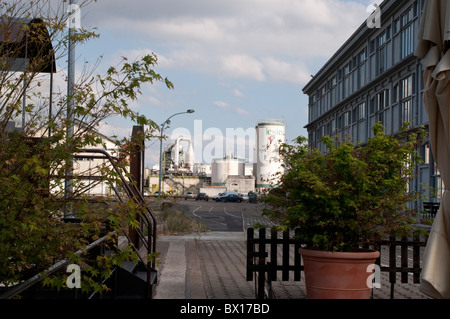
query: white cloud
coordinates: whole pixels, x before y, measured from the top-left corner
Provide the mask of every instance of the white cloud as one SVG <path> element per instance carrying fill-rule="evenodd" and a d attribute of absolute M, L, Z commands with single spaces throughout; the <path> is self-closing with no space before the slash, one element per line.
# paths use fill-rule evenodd
<path fill-rule="evenodd" d="M 301 62 L 289 62 L 277 59 L 273 57 L 268 57 L 264 59 L 265 69 L 269 77 L 274 81 L 286 82 L 295 83 L 307 83 L 310 78 L 310 73 L 307 67 Z"/>
<path fill-rule="evenodd" d="M 251 113 L 246 110 L 239 107 L 233 106 L 228 104 L 228 103 L 221 101 L 214 101 L 213 104 L 224 110 L 229 110 L 238 114 L 247 116 L 251 116 Z"/>
<path fill-rule="evenodd" d="M 255 58 L 248 55 L 242 54 L 237 54 L 235 55 L 226 56 L 221 59 L 221 70 L 227 75 L 231 77 L 243 77 L 259 81 L 265 81 L 265 76 L 263 72 L 263 67 L 262 63 Z"/>
<path fill-rule="evenodd" d="M 234 89 L 230 92 L 232 92 L 232 94 L 238 97 L 245 97 L 245 94 L 238 89 Z"/>
<path fill-rule="evenodd" d="M 210 0 L 206 1 L 194 0 L 130 0 L 124 11 L 122 0 L 110 0 L 92 5 L 92 11 L 86 15 L 86 23 L 99 24 L 120 32 L 129 32 L 156 46 L 168 50 L 159 54 L 160 67 L 177 69 L 184 68 L 223 77 L 224 76 L 262 81 L 282 81 L 305 84 L 309 80 L 311 72 L 307 66 L 308 61 L 322 57 L 326 59 L 333 54 L 367 17 L 366 9 L 368 5 L 354 1 L 332 0 L 262 0 L 228 1 Z"/>

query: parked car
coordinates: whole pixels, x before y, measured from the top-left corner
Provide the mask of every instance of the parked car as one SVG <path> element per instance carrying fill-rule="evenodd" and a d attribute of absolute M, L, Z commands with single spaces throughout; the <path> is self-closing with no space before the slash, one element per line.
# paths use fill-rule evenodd
<path fill-rule="evenodd" d="M 249 202 L 250 203 L 257 203 L 258 197 L 257 199 L 257 194 L 252 192 L 248 194 Z"/>
<path fill-rule="evenodd" d="M 238 196 L 241 197 L 242 201 L 248 201 L 249 199 L 248 195 L 247 194 L 239 193 Z"/>
<path fill-rule="evenodd" d="M 186 192 L 185 196 L 185 200 L 189 199 L 187 198 L 193 198 L 191 199 L 195 198 L 194 193 L 189 191 L 187 192 Z"/>
<path fill-rule="evenodd" d="M 209 200 L 209 196 L 207 194 L 203 193 L 199 193 L 196 198 L 196 200 L 203 200 L 207 201 Z"/>
<path fill-rule="evenodd" d="M 240 196 L 236 194 L 229 194 L 225 196 L 224 196 L 222 200 L 222 201 L 227 202 L 236 202 L 240 203 L 242 200 Z"/>
<path fill-rule="evenodd" d="M 231 195 L 231 194 L 234 195 L 238 196 L 238 193 L 234 191 L 228 191 L 221 193 L 213 197 L 214 200 L 218 202 L 221 201 L 223 202 L 226 196 Z"/>
<path fill-rule="evenodd" d="M 217 202 L 222 200 L 222 196 L 223 197 L 225 193 L 219 193 L 219 194 L 212 197 L 213 200 L 217 201 Z"/>

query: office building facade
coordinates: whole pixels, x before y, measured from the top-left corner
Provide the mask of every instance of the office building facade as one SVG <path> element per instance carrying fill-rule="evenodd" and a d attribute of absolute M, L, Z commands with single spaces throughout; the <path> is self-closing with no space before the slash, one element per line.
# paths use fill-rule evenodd
<path fill-rule="evenodd" d="M 423 100 L 423 74 L 420 60 L 414 55 L 423 7 L 426 0 L 385 0 L 380 4 L 381 20 L 378 27 L 370 27 L 365 21 L 309 82 L 302 90 L 309 98 L 308 123 L 306 127 L 310 146 L 324 150 L 320 140 L 323 136 L 337 136 L 341 139 L 350 138 L 354 144 L 366 142 L 369 137 L 373 136 L 372 128 L 376 122 L 381 122 L 384 126 L 387 134 L 397 134 L 405 122 L 410 123 L 411 130 L 422 125 L 428 130 L 428 119 Z M 423 191 L 430 201 L 438 201 L 443 187 L 439 174 L 435 167 L 429 141 L 425 141 L 418 150 L 424 164 L 417 165 L 417 177 L 412 186 L 415 190 Z M 430 186 L 436 191 L 429 191 Z"/>

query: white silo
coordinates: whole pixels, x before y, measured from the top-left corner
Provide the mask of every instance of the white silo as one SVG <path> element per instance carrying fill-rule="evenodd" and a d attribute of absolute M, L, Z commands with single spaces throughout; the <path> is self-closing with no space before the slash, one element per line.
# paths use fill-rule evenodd
<path fill-rule="evenodd" d="M 256 127 L 256 161 L 255 159 L 256 164 L 255 179 L 257 188 L 267 188 L 272 187 L 277 184 L 279 177 L 278 173 L 284 172 L 284 168 L 282 165 L 282 161 L 279 152 L 280 145 L 285 142 L 285 125 L 283 121 L 279 120 L 262 120 L 264 121 L 259 121 Z"/>
<path fill-rule="evenodd" d="M 212 164 L 211 171 L 211 182 L 213 186 L 223 186 L 225 183 L 228 176 L 233 175 L 241 175 L 241 176 L 245 175 L 245 160 L 237 158 L 228 153 L 224 158 L 214 159 Z"/>

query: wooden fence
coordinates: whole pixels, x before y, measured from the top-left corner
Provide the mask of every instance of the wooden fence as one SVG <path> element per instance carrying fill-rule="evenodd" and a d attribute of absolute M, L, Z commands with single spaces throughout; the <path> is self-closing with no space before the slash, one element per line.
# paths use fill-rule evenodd
<path fill-rule="evenodd" d="M 438 202 L 424 202 L 423 205 L 422 217 L 425 219 L 434 219 L 439 209 L 440 205 L 440 203 Z"/>
<path fill-rule="evenodd" d="M 298 241 L 293 239 L 294 236 L 288 232 L 281 233 L 271 229 L 269 235 L 265 228 L 259 229 L 257 238 L 253 228 L 248 228 L 247 233 L 247 264 L 246 275 L 247 281 L 255 281 L 255 297 L 258 299 L 271 298 L 275 297 L 271 282 L 279 280 L 278 275 L 281 271 L 281 281 L 289 281 L 292 273 L 294 281 L 300 281 L 303 267 L 298 249 L 302 244 Z M 380 251 L 380 256 L 376 262 L 380 267 L 381 272 L 387 272 L 389 275 L 390 291 L 390 298 L 394 299 L 394 288 L 397 281 L 397 274 L 400 273 L 400 283 L 409 283 L 408 274 L 412 274 L 412 279 L 415 284 L 420 283 L 421 262 L 421 248 L 425 247 L 427 238 L 420 238 L 419 235 L 415 235 L 410 238 L 400 238 L 402 239 L 391 238 L 374 243 L 370 248 Z M 388 266 L 381 266 L 382 254 L 387 251 Z M 299 232 L 298 228 L 295 232 Z M 412 258 L 412 262 L 408 261 Z"/>

